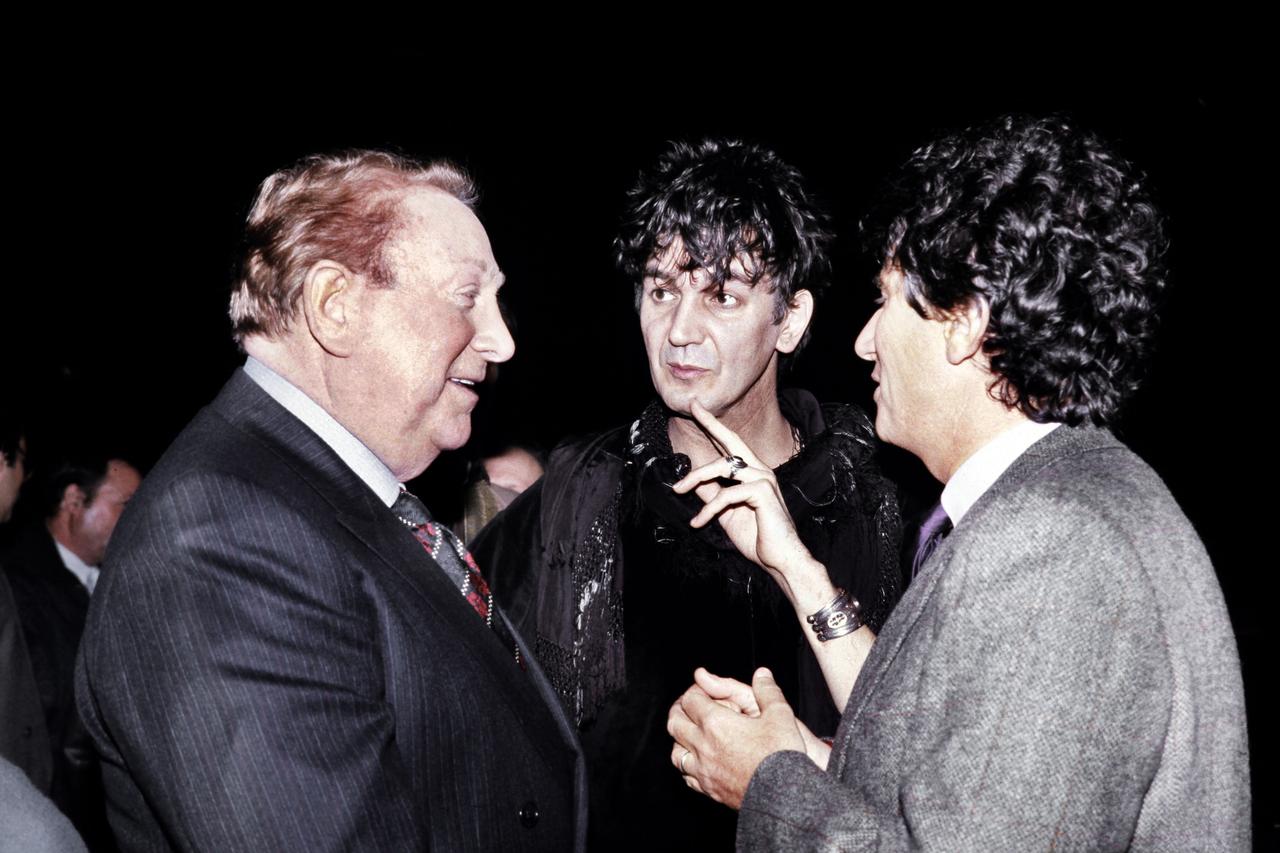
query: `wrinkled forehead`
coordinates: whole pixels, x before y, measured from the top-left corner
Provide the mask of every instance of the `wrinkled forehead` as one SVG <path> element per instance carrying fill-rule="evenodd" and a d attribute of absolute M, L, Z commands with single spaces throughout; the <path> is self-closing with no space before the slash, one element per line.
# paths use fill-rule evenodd
<path fill-rule="evenodd" d="M 472 210 L 452 195 L 439 190 L 422 188 L 410 191 L 401 202 L 401 213 L 396 231 L 384 246 L 384 259 L 395 267 L 403 268 L 427 264 L 440 273 L 445 268 L 482 280 L 493 280 L 500 285 L 502 279 L 486 231 Z"/>
<path fill-rule="evenodd" d="M 751 286 L 759 282 L 760 259 L 747 252 L 741 252 L 731 258 L 694 259 L 680 237 L 673 237 L 664 242 L 660 241 L 659 246 L 646 264 L 644 274 L 646 279 L 654 279 L 661 282 L 671 282 L 679 279 L 682 274 L 689 273 L 694 279 L 705 280 L 708 285 L 731 281 L 738 281 Z"/>

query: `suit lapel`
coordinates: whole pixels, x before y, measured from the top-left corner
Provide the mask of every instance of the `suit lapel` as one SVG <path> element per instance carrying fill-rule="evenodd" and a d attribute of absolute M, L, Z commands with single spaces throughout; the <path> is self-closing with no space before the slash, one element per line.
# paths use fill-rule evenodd
<path fill-rule="evenodd" d="M 337 513 L 338 522 L 377 555 L 385 567 L 419 595 L 423 604 L 448 624 L 449 633 L 488 671 L 493 683 L 504 685 L 504 689 L 495 691 L 490 695 L 506 703 L 516 718 L 530 721 L 531 728 L 554 729 L 561 733 L 567 746 L 576 748 L 576 738 L 561 722 L 556 713 L 560 704 L 549 701 L 551 687 L 521 641 L 517 638 L 528 668 L 522 671 L 516 664 L 512 650 L 504 646 L 493 631 L 485 624 L 446 574 L 405 527 L 392 516 L 389 510 L 374 498 L 373 512 Z M 546 757 L 549 763 L 555 763 L 563 757 L 548 750 Z M 531 738 L 540 749 L 547 751 L 547 744 L 539 738 Z"/>
<path fill-rule="evenodd" d="M 855 685 L 835 740 L 839 750 L 832 771 L 837 774 L 843 770 L 853 740 L 842 736 L 847 728 L 858 719 L 932 599 L 955 550 L 965 542 L 967 528 L 963 519 L 953 532 L 940 543 L 887 621 Z M 1122 446 L 1107 430 L 1091 427 L 1072 428 L 1063 425 L 1033 444 L 1011 464 L 970 509 L 965 518 L 983 512 L 990 504 L 1062 458 L 1092 451 Z"/>
<path fill-rule="evenodd" d="M 492 693 L 508 704 L 516 717 L 566 735 L 565 746 L 577 751 L 577 740 L 540 668 L 534 665 L 521 672 L 511 652 L 483 622 L 450 579 L 410 533 L 368 487 L 318 435 L 280 405 L 239 369 L 211 405 L 223 416 L 276 449 L 278 455 L 333 508 L 334 516 L 322 523 L 338 523 L 377 556 L 387 571 L 418 594 L 423 604 L 448 624 L 449 632 L 476 657 L 495 683 L 506 687 Z M 543 739 L 531 738 L 542 749 L 548 749 Z M 533 660 L 519 639 L 526 661 Z M 561 760 L 561 754 L 547 757 Z"/>

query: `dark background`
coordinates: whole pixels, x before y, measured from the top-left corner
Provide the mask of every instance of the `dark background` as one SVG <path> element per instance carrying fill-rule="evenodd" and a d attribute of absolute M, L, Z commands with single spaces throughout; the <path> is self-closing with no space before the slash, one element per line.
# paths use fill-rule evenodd
<path fill-rule="evenodd" d="M 833 287 L 818 307 L 813 338 L 791 378 L 823 399 L 870 403 L 869 365 L 855 358 L 852 341 L 872 310 L 872 268 L 859 253 L 856 226 L 884 175 L 935 133 L 1010 111 L 1070 112 L 1146 170 L 1171 223 L 1173 283 L 1163 339 L 1148 383 L 1117 431 L 1162 474 L 1202 536 L 1219 573 L 1241 649 L 1249 705 L 1258 847 L 1275 838 L 1275 701 L 1264 691 L 1274 672 L 1263 619 L 1275 601 L 1252 539 L 1257 532 L 1242 484 L 1261 480 L 1263 444 L 1249 432 L 1260 379 L 1253 351 L 1264 343 L 1267 314 L 1239 245 L 1242 202 L 1260 180 L 1242 140 L 1249 113 L 1232 100 L 1232 82 L 1208 74 L 1118 70 L 1103 81 L 1058 83 L 1004 75 L 969 80 L 961 66 L 924 84 L 901 79 L 901 67 L 871 65 L 695 88 L 673 76 L 698 72 L 697 62 L 655 76 L 594 69 L 525 79 L 517 69 L 501 87 L 471 84 L 467 68 L 398 66 L 384 78 L 290 73 L 257 76 L 192 74 L 169 57 L 99 74 L 88 68 L 66 85 L 19 86 L 11 104 L 8 185 L 23 197 L 24 226 L 14 230 L 9 307 L 3 314 L 6 386 L 19 389 L 32 421 L 33 452 L 61 438 L 94 435 L 148 466 L 242 359 L 230 341 L 225 306 L 240 227 L 259 180 L 307 153 L 351 147 L 388 147 L 421 158 L 448 156 L 471 170 L 482 191 L 480 213 L 509 282 L 505 292 L 518 350 L 476 412 L 477 443 L 506 438 L 548 447 L 566 436 L 633 419 L 650 390 L 629 284 L 613 270 L 610 246 L 624 191 L 669 139 L 729 134 L 769 145 L 799 168 L 832 215 L 838 239 Z M 473 447 L 441 459 L 426 476 L 423 490 L 447 501 Z M 929 499 L 930 481 L 912 459 L 890 451 L 889 462 L 914 504 Z"/>

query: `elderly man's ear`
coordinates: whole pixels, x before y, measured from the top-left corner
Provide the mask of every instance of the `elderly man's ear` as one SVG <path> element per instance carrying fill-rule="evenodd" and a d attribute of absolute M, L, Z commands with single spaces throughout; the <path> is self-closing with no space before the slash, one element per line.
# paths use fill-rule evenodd
<path fill-rule="evenodd" d="M 357 324 L 365 282 L 344 265 L 330 260 L 321 260 L 309 267 L 304 280 L 301 299 L 304 316 L 310 334 L 330 355 L 346 358 L 352 353 L 359 329 Z"/>

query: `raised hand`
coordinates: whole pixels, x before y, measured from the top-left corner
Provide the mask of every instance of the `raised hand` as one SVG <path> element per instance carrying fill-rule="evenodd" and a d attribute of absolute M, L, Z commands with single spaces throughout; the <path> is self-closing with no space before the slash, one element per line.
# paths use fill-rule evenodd
<path fill-rule="evenodd" d="M 732 542 L 743 555 L 769 572 L 793 600 L 788 579 L 816 562 L 798 536 L 773 471 L 761 461 L 739 436 L 721 423 L 695 400 L 691 406 L 692 414 L 718 445 L 726 450 L 726 457 L 696 468 L 672 486 L 677 493 L 686 493 L 693 490 L 707 503 L 691 522 L 692 527 L 700 527 L 717 518 Z M 734 486 L 720 486 L 719 479 L 737 480 Z"/>

